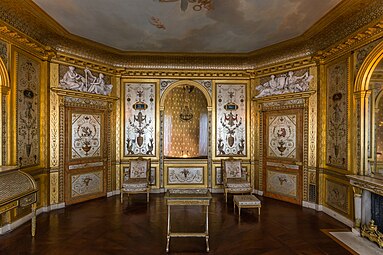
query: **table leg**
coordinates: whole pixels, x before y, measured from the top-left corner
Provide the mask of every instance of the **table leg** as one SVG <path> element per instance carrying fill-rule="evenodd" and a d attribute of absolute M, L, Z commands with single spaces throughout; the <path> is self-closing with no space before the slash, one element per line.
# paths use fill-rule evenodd
<path fill-rule="evenodd" d="M 170 205 L 168 205 L 167 220 L 167 237 L 166 252 L 169 252 L 170 235 Z"/>
<path fill-rule="evenodd" d="M 33 204 L 32 205 L 32 231 L 31 229 L 32 237 L 36 236 L 35 235 L 36 227 L 36 203 L 35 203 Z"/>
<path fill-rule="evenodd" d="M 208 215 L 209 215 L 208 213 L 209 209 L 208 211 L 209 206 L 207 204 L 206 209 L 206 247 L 207 245 L 206 251 L 209 252 L 209 234 L 208 221 L 209 223 L 208 217 L 209 219 Z"/>

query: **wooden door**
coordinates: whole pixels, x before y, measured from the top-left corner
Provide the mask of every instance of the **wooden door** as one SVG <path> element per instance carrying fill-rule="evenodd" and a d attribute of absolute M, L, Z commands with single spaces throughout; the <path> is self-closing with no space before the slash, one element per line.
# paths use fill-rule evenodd
<path fill-rule="evenodd" d="M 292 203 L 301 204 L 302 200 L 302 187 L 303 137 L 303 128 L 302 121 L 303 109 L 290 109 L 288 110 L 269 111 L 264 113 L 264 136 L 263 159 L 263 181 L 265 196 L 287 201 Z"/>
<path fill-rule="evenodd" d="M 64 175 L 64 194 L 66 204 L 72 204 L 107 195 L 106 194 L 106 175 L 107 161 L 106 144 L 107 142 L 105 134 L 105 111 L 93 109 L 67 107 L 65 110 L 65 138 Z"/>

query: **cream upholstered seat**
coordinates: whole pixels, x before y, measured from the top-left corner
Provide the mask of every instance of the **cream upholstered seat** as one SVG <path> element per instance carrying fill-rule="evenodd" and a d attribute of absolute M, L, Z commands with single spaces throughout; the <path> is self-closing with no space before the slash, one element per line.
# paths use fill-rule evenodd
<path fill-rule="evenodd" d="M 226 203 L 228 194 L 229 193 L 237 194 L 252 193 L 252 187 L 250 182 L 248 179 L 247 172 L 242 169 L 242 161 L 239 159 L 230 158 L 228 159 L 224 159 L 221 163 L 221 167 L 223 175 L 223 179 L 225 198 Z"/>
<path fill-rule="evenodd" d="M 147 202 L 149 202 L 149 193 L 150 189 L 149 182 L 150 171 L 151 161 L 150 159 L 139 158 L 130 160 L 130 164 L 129 168 L 124 169 L 121 192 L 121 203 L 123 203 L 123 196 L 125 193 L 129 195 L 130 194 L 147 193 Z"/>

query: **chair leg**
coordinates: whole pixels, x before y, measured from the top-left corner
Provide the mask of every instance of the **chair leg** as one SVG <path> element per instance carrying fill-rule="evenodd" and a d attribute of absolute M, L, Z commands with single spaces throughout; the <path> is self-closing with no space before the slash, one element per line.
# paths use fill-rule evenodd
<path fill-rule="evenodd" d="M 123 191 L 121 191 L 120 196 L 120 202 L 123 203 Z"/>
<path fill-rule="evenodd" d="M 227 204 L 227 192 L 225 190 L 225 201 Z"/>
<path fill-rule="evenodd" d="M 149 191 L 147 191 L 147 201 L 149 204 Z"/>

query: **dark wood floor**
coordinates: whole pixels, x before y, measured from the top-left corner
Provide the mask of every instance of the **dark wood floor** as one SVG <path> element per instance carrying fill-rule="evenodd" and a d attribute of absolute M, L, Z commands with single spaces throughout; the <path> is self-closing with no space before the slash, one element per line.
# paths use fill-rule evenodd
<path fill-rule="evenodd" d="M 118 196 L 98 199 L 92 201 L 70 206 L 66 208 L 39 215 L 37 221 L 37 230 L 35 238 L 30 237 L 30 223 L 25 224 L 15 230 L 0 237 L 0 255 L 27 254 L 50 254 L 54 255 L 69 254 L 165 254 L 166 238 L 166 208 L 163 194 L 152 194 L 150 198 L 150 204 L 146 204 L 145 195 L 138 195 L 132 196 L 121 205 Z M 261 198 L 263 204 L 260 218 L 257 214 L 256 209 L 242 209 L 240 222 L 236 213 L 234 216 L 232 200 L 226 206 L 222 194 L 215 194 L 209 209 L 210 225 L 210 254 L 260 254 L 264 255 L 279 254 L 334 254 L 341 255 L 350 253 L 320 230 L 327 229 L 347 229 L 347 227 L 323 213 L 291 204 L 267 198 Z M 174 231 L 203 231 L 204 219 L 201 215 L 202 207 L 185 207 L 181 206 L 172 208 L 173 226 Z M 175 238 L 171 240 L 170 249 L 170 254 L 205 254 L 205 242 L 203 238 Z"/>

